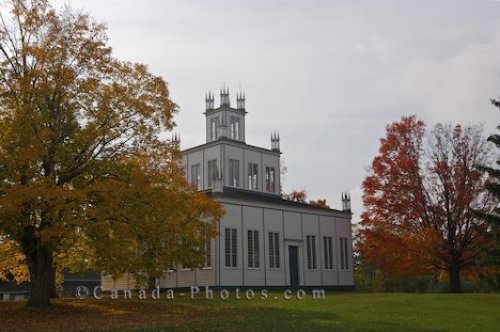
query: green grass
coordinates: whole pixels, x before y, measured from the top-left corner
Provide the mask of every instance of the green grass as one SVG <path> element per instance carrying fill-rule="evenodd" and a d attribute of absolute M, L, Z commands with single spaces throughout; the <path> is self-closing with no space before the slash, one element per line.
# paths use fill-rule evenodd
<path fill-rule="evenodd" d="M 22 303 L 0 303 L 0 331 L 24 331 L 28 330 L 49 331 L 163 331 L 360 331 L 500 331 L 500 294 L 389 294 L 327 293 L 326 299 L 313 300 L 310 296 L 303 300 L 293 299 L 285 300 L 281 292 L 270 293 L 267 300 L 262 300 L 258 293 L 254 300 L 234 299 L 235 294 L 231 291 L 231 298 L 225 301 L 218 299 L 211 300 L 195 299 L 177 296 L 174 300 L 94 300 L 59 300 L 48 310 L 25 309 Z"/>
<path fill-rule="evenodd" d="M 259 300 L 248 301 L 242 300 L 219 301 L 215 303 L 200 300 L 198 305 L 216 307 L 220 310 L 220 315 L 204 321 L 197 321 L 177 329 L 179 330 L 201 330 L 262 331 L 422 331 L 500 331 L 500 295 L 478 294 L 386 294 L 328 293 L 326 299 L 322 300 L 307 299 L 303 300 L 283 300 L 280 292 L 276 301 L 272 295 L 267 301 Z"/>

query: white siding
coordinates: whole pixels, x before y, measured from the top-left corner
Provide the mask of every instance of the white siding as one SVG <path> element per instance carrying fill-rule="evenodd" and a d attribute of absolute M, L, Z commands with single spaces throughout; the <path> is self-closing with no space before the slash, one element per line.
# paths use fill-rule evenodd
<path fill-rule="evenodd" d="M 230 182 L 229 173 L 229 159 L 239 160 L 240 164 L 239 175 L 239 188 L 242 189 L 246 188 L 244 180 L 246 176 L 245 172 L 245 161 L 243 149 L 239 147 L 227 144 L 224 144 L 224 152 L 225 164 L 226 166 L 224 172 L 225 178 L 224 182 L 226 186 L 233 186 Z"/>
<path fill-rule="evenodd" d="M 339 285 L 352 285 L 354 277 L 353 269 L 352 240 L 351 227 L 350 220 L 345 218 L 336 218 L 337 226 L 337 244 L 336 242 L 338 268 L 339 272 Z M 339 237 L 343 237 L 348 239 L 348 245 L 349 269 L 345 270 L 341 270 L 340 265 L 340 244 Z"/>
<path fill-rule="evenodd" d="M 321 260 L 320 262 L 321 253 L 319 243 L 319 216 L 310 214 L 303 214 L 302 217 L 303 241 L 304 245 L 304 272 L 304 285 L 308 286 L 321 285 Z M 309 269 L 307 265 L 307 245 L 306 238 L 308 235 L 315 236 L 316 269 Z"/>
<path fill-rule="evenodd" d="M 263 153 L 262 154 L 262 160 L 263 164 L 262 166 L 263 172 L 262 176 L 263 180 L 263 184 L 262 191 L 267 192 L 266 190 L 265 175 L 266 167 L 271 167 L 275 169 L 275 189 L 274 193 L 279 195 L 280 191 L 280 163 L 279 156 L 271 154 Z"/>
<path fill-rule="evenodd" d="M 284 232 L 286 240 L 297 240 L 302 241 L 302 232 L 301 215 L 300 213 L 284 211 L 284 228 L 285 226 Z"/>
<path fill-rule="evenodd" d="M 286 281 L 285 274 L 284 254 L 283 229 L 282 211 L 275 209 L 264 209 L 264 230 L 266 259 L 265 257 L 266 265 L 266 285 L 271 286 L 276 286 L 285 285 Z M 269 232 L 275 232 L 279 233 L 279 261 L 280 265 L 279 268 L 270 268 L 269 253 Z"/>
<path fill-rule="evenodd" d="M 321 268 L 322 278 L 322 285 L 329 285 L 333 286 L 338 284 L 337 263 L 336 256 L 337 258 L 337 241 L 335 231 L 335 221 L 334 217 L 320 216 L 319 223 L 319 227 L 321 231 L 321 238 L 319 239 L 321 248 L 321 257 L 320 257 L 322 269 Z M 333 269 L 329 270 L 325 269 L 324 263 L 325 257 L 325 252 L 324 241 L 323 237 L 328 236 L 332 237 L 333 263 Z"/>
<path fill-rule="evenodd" d="M 242 207 L 238 205 L 224 204 L 224 206 L 226 213 L 222 220 L 219 223 L 218 249 L 219 273 L 219 285 L 226 286 L 239 286 L 243 285 L 242 256 L 242 252 L 243 248 L 241 234 L 242 236 L 242 221 L 241 219 Z M 224 231 L 225 227 L 236 228 L 237 230 L 238 248 L 237 267 L 225 267 L 225 254 Z"/>
<path fill-rule="evenodd" d="M 264 272 L 263 241 L 264 243 L 263 230 L 263 208 L 247 207 L 243 206 L 243 216 L 242 247 L 243 271 L 244 286 L 261 286 L 265 284 Z M 247 231 L 249 230 L 255 230 L 259 231 L 259 258 L 260 268 L 248 268 L 248 246 Z"/>
<path fill-rule="evenodd" d="M 111 275 L 101 275 L 101 285 L 102 289 L 106 291 L 115 290 L 126 290 L 130 289 L 131 290 L 138 289 L 135 278 L 131 275 L 127 274 L 115 279 L 113 279 Z"/>

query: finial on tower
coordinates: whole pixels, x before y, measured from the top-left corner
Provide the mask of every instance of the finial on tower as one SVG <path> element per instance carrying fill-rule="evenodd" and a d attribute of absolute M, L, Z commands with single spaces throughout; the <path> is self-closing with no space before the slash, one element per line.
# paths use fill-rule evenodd
<path fill-rule="evenodd" d="M 280 137 L 278 132 L 273 132 L 271 135 L 271 150 L 280 152 Z"/>
<path fill-rule="evenodd" d="M 342 192 L 342 211 L 350 212 L 351 210 L 351 201 L 350 194 L 347 192 Z"/>
<path fill-rule="evenodd" d="M 207 94 L 206 92 L 206 111 L 214 109 L 214 94 L 210 91 L 209 90 Z"/>
<path fill-rule="evenodd" d="M 220 107 L 230 107 L 229 89 L 225 87 L 225 84 L 224 84 L 220 91 Z"/>
<path fill-rule="evenodd" d="M 240 90 L 237 94 L 237 109 L 245 110 L 245 93 Z"/>
<path fill-rule="evenodd" d="M 176 149 L 180 149 L 180 146 L 181 138 L 180 134 L 174 133 L 171 140 L 173 145 Z"/>

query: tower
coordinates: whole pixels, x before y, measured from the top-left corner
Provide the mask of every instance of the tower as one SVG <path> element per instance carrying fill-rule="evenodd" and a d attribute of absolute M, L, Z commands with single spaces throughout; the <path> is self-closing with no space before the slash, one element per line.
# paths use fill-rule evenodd
<path fill-rule="evenodd" d="M 221 139 L 228 139 L 242 142 L 245 143 L 245 116 L 247 112 L 245 110 L 245 96 L 244 92 L 238 92 L 236 98 L 236 108 L 231 107 L 229 88 L 223 86 L 220 90 L 220 104 L 218 108 L 215 108 L 214 103 L 214 95 L 211 91 L 207 93 L 205 98 L 206 108 L 205 112 L 206 120 L 206 141 L 207 143 Z"/>

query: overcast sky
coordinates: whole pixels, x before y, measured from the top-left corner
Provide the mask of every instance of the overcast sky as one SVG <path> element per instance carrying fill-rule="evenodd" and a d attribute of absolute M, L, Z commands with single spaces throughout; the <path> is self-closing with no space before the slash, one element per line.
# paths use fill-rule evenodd
<path fill-rule="evenodd" d="M 326 198 L 332 207 L 340 208 L 340 194 L 343 189 L 351 192 L 356 221 L 361 210 L 359 187 L 377 150 L 386 125 L 404 115 L 415 114 L 430 125 L 440 122 L 468 124 L 485 124 L 485 133 L 491 133 L 500 120 L 500 114 L 490 104 L 489 99 L 500 97 L 500 2 L 492 0 L 416 0 L 316 1 L 254 0 L 250 1 L 90 0 L 57 1 L 51 1 L 56 7 L 66 2 L 76 9 L 83 9 L 99 20 L 107 23 L 110 42 L 117 57 L 124 60 L 148 64 L 152 72 L 168 81 L 173 100 L 180 106 L 176 131 L 182 135 L 182 149 L 205 143 L 204 96 L 210 90 L 217 92 L 224 82 L 229 87 L 233 106 L 236 91 L 241 87 L 247 97 L 247 143 L 270 148 L 270 132 L 279 130 L 284 161 L 288 169 L 284 179 L 285 191 L 306 189 L 310 198 Z"/>

